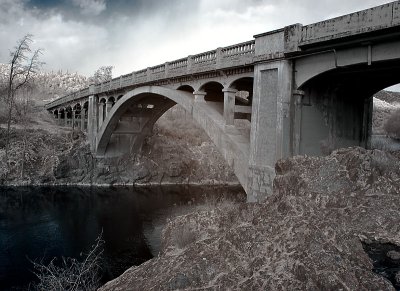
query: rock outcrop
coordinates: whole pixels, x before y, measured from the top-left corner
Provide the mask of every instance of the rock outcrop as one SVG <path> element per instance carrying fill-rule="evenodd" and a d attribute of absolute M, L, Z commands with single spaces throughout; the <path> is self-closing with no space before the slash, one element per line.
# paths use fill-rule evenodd
<path fill-rule="evenodd" d="M 392 290 L 399 289 L 400 262 L 397 256 L 400 250 L 400 154 L 386 153 L 378 150 L 370 151 L 359 148 L 337 150 L 327 157 L 296 157 L 279 161 L 276 166 L 277 175 L 274 184 L 274 194 L 261 204 L 226 205 L 212 210 L 181 216 L 170 222 L 164 230 L 162 250 L 157 257 L 139 266 L 130 268 L 121 276 L 103 286 L 100 290 L 271 290 Z"/>

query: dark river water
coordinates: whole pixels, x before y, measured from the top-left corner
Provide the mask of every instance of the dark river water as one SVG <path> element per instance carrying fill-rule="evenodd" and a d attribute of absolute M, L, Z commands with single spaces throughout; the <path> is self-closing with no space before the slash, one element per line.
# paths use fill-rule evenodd
<path fill-rule="evenodd" d="M 66 187 L 14 188 L 0 188 L 0 290 L 27 289 L 28 284 L 35 281 L 32 262 L 41 260 L 47 262 L 54 257 L 74 257 L 79 259 L 82 252 L 88 251 L 101 232 L 105 242 L 104 247 L 102 273 L 102 283 L 115 278 L 131 266 L 140 264 L 156 255 L 160 247 L 160 235 L 167 218 L 212 206 L 217 202 L 222 200 L 245 201 L 245 195 L 242 188 L 230 187 L 169 187 L 131 188 L 84 188 Z"/>

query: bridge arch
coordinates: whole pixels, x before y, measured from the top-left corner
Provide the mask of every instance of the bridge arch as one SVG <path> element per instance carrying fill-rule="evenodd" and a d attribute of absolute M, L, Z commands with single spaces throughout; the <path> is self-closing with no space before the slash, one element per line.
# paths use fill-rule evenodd
<path fill-rule="evenodd" d="M 107 155 L 108 146 L 112 135 L 117 126 L 123 128 L 120 135 L 133 135 L 133 139 L 142 139 L 137 137 L 148 134 L 148 131 L 163 113 L 176 104 L 182 105 L 187 111 L 191 112 L 192 108 L 192 94 L 187 92 L 181 91 L 155 86 L 144 86 L 128 92 L 119 99 L 111 109 L 109 113 L 109 118 L 106 118 L 100 128 L 97 140 L 96 154 L 100 156 Z M 140 142 L 139 140 L 134 141 L 129 137 L 129 146 L 139 147 Z M 147 108 L 154 104 L 149 103 L 161 103 L 164 99 L 165 106 L 162 104 L 156 108 Z M 129 134 L 127 130 L 130 127 L 136 127 L 139 123 L 141 128 L 136 128 L 136 131 L 131 131 Z M 142 116 L 145 109 L 157 109 L 152 112 L 149 110 L 148 116 Z M 125 120 L 119 121 L 125 116 Z M 166 98 L 171 101 L 165 102 Z M 143 109 L 144 102 L 146 108 Z"/>
<path fill-rule="evenodd" d="M 369 148 L 372 131 L 372 113 L 373 95 L 381 90 L 393 85 L 400 83 L 400 51 L 398 59 L 388 58 L 387 60 L 382 59 L 378 62 L 349 64 L 345 66 L 330 68 L 308 79 L 300 86 L 301 102 L 297 107 L 299 124 L 300 138 L 298 145 L 298 153 L 312 155 L 323 155 L 328 154 L 333 150 L 340 147 L 357 146 Z"/>
<path fill-rule="evenodd" d="M 204 103 L 199 103 L 194 101 L 192 93 L 158 86 L 143 86 L 132 90 L 128 92 L 119 100 L 115 104 L 99 129 L 96 139 L 96 155 L 100 157 L 111 157 L 139 150 L 143 142 L 144 138 L 150 134 L 154 124 L 165 112 L 176 104 L 180 104 L 206 132 L 228 162 L 228 164 L 232 165 L 235 173 L 242 185 L 246 190 L 247 177 L 248 147 L 247 140 L 240 138 L 240 133 L 236 132 L 232 135 L 226 133 L 223 117 L 208 110 L 212 107 Z M 123 149 L 124 153 L 115 149 Z"/>
<path fill-rule="evenodd" d="M 220 82 L 214 81 L 210 81 L 205 83 L 200 86 L 199 91 L 203 91 L 207 93 L 205 97 L 205 101 L 219 102 L 223 102 L 223 92 L 224 86 Z"/>

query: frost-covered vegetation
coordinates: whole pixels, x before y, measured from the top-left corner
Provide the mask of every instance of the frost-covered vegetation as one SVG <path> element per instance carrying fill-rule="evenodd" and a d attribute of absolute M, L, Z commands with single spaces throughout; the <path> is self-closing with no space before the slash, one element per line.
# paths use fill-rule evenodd
<path fill-rule="evenodd" d="M 79 90 L 88 86 L 89 84 L 89 78 L 86 77 L 79 74 L 61 70 L 48 72 L 42 70 L 33 76 L 29 86 L 32 90 L 31 99 L 38 102 L 43 102 L 50 101 L 54 99 L 62 96 L 69 93 Z M 9 69 L 9 64 L 0 64 L 0 83 L 4 84 L 8 75 Z"/>

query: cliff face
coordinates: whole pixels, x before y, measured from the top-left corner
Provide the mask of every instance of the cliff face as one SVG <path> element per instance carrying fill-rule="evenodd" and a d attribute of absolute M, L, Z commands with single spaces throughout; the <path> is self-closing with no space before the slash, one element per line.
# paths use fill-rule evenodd
<path fill-rule="evenodd" d="M 400 287 L 400 155 L 386 153 L 378 150 L 370 151 L 359 148 L 337 150 L 327 157 L 296 157 L 280 161 L 276 165 L 277 176 L 274 182 L 274 194 L 261 204 L 224 205 L 213 210 L 190 214 L 179 217 L 169 223 L 163 233 L 163 247 L 159 256 L 139 266 L 130 268 L 121 276 L 103 286 L 100 290 L 189 290 L 197 288 L 215 290 L 390 290 Z"/>

